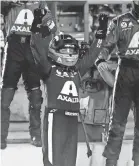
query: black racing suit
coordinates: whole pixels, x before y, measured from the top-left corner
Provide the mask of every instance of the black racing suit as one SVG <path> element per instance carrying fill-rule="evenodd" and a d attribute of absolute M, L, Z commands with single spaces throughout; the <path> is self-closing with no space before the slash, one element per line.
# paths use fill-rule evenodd
<path fill-rule="evenodd" d="M 113 112 L 110 125 L 108 141 L 103 154 L 106 158 L 114 160 L 118 160 L 121 149 L 122 142 L 128 115 L 131 107 L 132 101 L 135 103 L 136 111 L 134 134 L 133 153 L 133 160 L 139 164 L 139 22 L 134 14 L 133 11 L 119 16 L 113 19 L 109 27 L 108 34 L 105 45 L 101 52 L 97 61 L 96 62 L 97 65 L 102 62 L 106 60 L 113 49 L 116 45 L 118 49 L 117 54 L 119 58 L 119 62 L 116 74 L 115 82 L 113 92 L 113 99 L 112 108 Z"/>
<path fill-rule="evenodd" d="M 65 68 L 56 64 L 50 63 L 47 58 L 42 57 L 39 61 L 42 66 L 40 67 L 46 76 L 44 83 L 46 90 L 45 92 L 46 96 L 46 109 L 43 113 L 42 136 L 43 158 L 44 166 L 75 166 L 76 164 L 77 146 L 78 120 L 77 116 L 80 108 L 79 97 L 80 77 L 84 75 L 90 68 L 93 64 L 95 60 L 97 55 L 100 53 L 101 45 L 103 41 L 101 40 L 95 40 L 90 49 L 90 52 L 83 57 L 83 59 L 79 60 L 75 67 Z M 36 57 L 38 57 L 38 52 L 43 55 L 42 49 L 40 49 L 38 41 L 32 43 L 37 43 L 32 49 L 34 57 L 37 61 Z"/>
<path fill-rule="evenodd" d="M 11 9 L 6 18 L 6 24 L 8 37 L 7 40 L 7 50 L 4 58 L 3 75 L 3 84 L 1 96 L 1 142 L 5 144 L 8 133 L 9 124 L 10 112 L 9 108 L 14 96 L 18 81 L 22 74 L 28 96 L 28 98 L 30 102 L 30 108 L 29 112 L 30 116 L 30 127 L 29 125 L 30 133 L 31 137 L 37 137 L 37 139 L 40 139 L 41 134 L 40 125 L 41 123 L 40 116 L 42 100 L 42 93 L 40 89 L 40 77 L 36 68 L 32 54 L 32 52 L 30 46 L 31 31 L 30 30 L 34 17 L 33 12 L 34 14 L 34 9 L 35 9 L 39 7 L 39 3 L 35 3 L 33 4 L 28 4 L 20 6 L 15 7 Z M 46 38 L 47 37 L 43 40 L 47 42 L 51 41 Z"/>

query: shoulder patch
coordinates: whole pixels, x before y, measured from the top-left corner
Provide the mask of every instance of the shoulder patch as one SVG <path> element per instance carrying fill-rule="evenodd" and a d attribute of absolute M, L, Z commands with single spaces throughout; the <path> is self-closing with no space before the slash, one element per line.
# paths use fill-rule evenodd
<path fill-rule="evenodd" d="M 122 21 L 120 25 L 122 28 L 126 28 L 128 26 L 126 22 L 124 21 L 123 22 Z"/>

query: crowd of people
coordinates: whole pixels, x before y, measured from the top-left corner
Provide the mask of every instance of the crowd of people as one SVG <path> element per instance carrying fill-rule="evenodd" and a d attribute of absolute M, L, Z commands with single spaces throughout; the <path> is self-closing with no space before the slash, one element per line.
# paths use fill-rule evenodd
<path fill-rule="evenodd" d="M 135 122 L 133 148 L 133 156 L 134 166 L 139 166 L 139 92 L 139 15 L 139 1 L 132 1 L 132 11 L 125 13 L 114 18 L 108 27 L 108 17 L 104 14 L 100 14 L 98 21 L 99 21 L 98 29 L 94 35 L 94 39 L 88 50 L 81 49 L 76 39 L 68 34 L 58 33 L 55 19 L 48 7 L 46 1 L 40 1 L 32 4 L 28 1 L 21 1 L 21 3 L 12 8 L 8 11 L 6 17 L 1 14 L 1 42 L 2 70 L 1 107 L 1 149 L 7 148 L 7 139 L 10 120 L 10 105 L 13 99 L 19 79 L 22 74 L 29 101 L 30 128 L 31 143 L 36 146 L 42 146 L 43 162 L 45 166 L 76 166 L 78 134 L 78 117 L 80 109 L 79 91 L 81 79 L 91 67 L 95 64 L 102 77 L 109 85 L 113 87 L 112 114 L 109 130 L 108 140 L 104 150 L 103 155 L 106 159 L 106 166 L 116 166 L 119 158 L 127 119 L 132 102 L 134 102 L 135 108 Z M 40 80 L 43 80 L 45 99 L 42 98 L 42 92 L 40 89 Z M 45 108 L 42 112 L 42 125 L 40 114 L 43 100 L 45 100 Z M 109 55 L 116 48 L 115 58 L 108 59 Z M 116 69 L 115 77 L 111 72 Z M 114 62 L 114 68 L 111 62 Z M 5 26 L 2 25 L 5 21 Z"/>

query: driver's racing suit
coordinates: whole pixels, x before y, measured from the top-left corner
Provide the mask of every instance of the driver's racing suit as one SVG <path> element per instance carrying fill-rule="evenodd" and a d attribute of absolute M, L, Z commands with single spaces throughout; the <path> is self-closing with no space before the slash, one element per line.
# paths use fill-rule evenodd
<path fill-rule="evenodd" d="M 116 72 L 116 76 L 115 81 L 113 92 L 113 102 L 112 107 L 113 113 L 110 125 L 108 141 L 104 151 L 103 156 L 109 159 L 114 160 L 118 160 L 121 149 L 122 142 L 128 115 L 130 110 L 132 101 L 135 103 L 136 111 L 134 135 L 133 150 L 133 160 L 139 164 L 139 20 L 135 16 L 133 11 L 119 16 L 113 19 L 109 27 L 105 45 L 100 54 L 95 64 L 98 65 L 106 60 L 113 49 L 117 45 L 118 50 L 117 54 L 119 58 L 118 67 Z"/>
<path fill-rule="evenodd" d="M 90 68 L 96 59 L 96 56 L 99 55 L 103 41 L 101 40 L 96 40 L 92 45 L 90 49 L 89 54 L 87 54 L 80 60 L 78 62 L 75 67 L 70 67 L 69 70 L 64 69 L 63 67 L 49 62 L 46 57 L 40 57 L 41 68 L 46 78 L 44 82 L 47 88 L 45 95 L 47 95 L 47 103 L 45 112 L 43 113 L 42 134 L 43 159 L 44 166 L 75 166 L 76 162 L 77 148 L 78 120 L 77 116 L 80 108 L 79 99 L 80 76 L 83 76 Z M 43 56 L 43 50 L 39 48 L 41 42 L 35 41 L 35 38 L 31 38 L 33 39 L 32 44 L 36 47 L 32 47 L 32 51 L 35 59 L 37 62 L 38 52 Z"/>

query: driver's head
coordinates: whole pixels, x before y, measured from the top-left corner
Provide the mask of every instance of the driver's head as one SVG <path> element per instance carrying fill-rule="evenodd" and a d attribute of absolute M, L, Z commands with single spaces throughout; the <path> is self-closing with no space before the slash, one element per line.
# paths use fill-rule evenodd
<path fill-rule="evenodd" d="M 72 67 L 70 66 L 75 66 L 75 65 L 77 62 L 79 58 L 79 46 L 77 40 L 70 35 L 68 34 L 60 33 L 62 34 L 57 35 L 51 40 L 49 48 L 49 52 L 48 57 L 52 59 L 51 60 L 63 66 Z"/>

